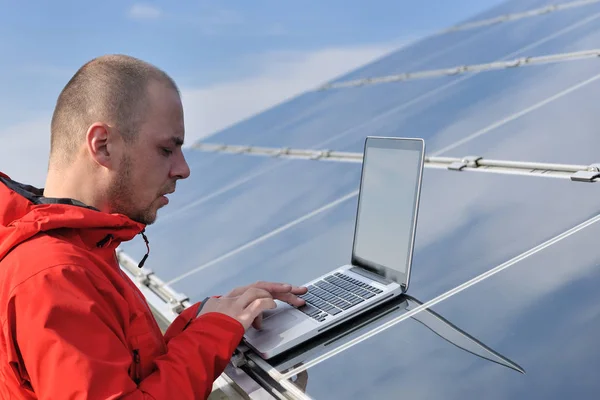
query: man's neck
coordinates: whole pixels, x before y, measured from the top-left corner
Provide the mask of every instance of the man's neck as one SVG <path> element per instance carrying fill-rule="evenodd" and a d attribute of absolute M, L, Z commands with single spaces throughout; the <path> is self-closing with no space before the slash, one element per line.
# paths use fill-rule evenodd
<path fill-rule="evenodd" d="M 87 175 L 81 168 L 76 166 L 66 169 L 49 169 L 44 190 L 44 197 L 51 198 L 64 198 L 76 200 L 90 206 L 101 210 L 104 208 L 101 200 L 97 194 L 103 192 L 93 185 L 94 179 Z"/>

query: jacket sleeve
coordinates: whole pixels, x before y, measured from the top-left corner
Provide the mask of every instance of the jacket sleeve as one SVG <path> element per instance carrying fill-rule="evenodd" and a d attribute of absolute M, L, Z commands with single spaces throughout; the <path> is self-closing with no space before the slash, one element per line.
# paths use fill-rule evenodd
<path fill-rule="evenodd" d="M 205 303 L 209 298 L 207 298 L 201 302 L 198 302 L 181 311 L 179 315 L 173 320 L 166 331 L 164 335 L 164 339 L 167 344 L 169 343 L 171 339 L 178 335 L 182 332 L 197 318 L 199 313 L 203 307 Z"/>
<path fill-rule="evenodd" d="M 244 332 L 243 326 L 237 321 L 223 314 L 208 313 L 189 321 L 187 328 L 168 341 L 166 354 L 155 359 L 156 370 L 137 385 L 130 377 L 129 370 L 132 363 L 132 354 L 126 343 L 121 323 L 110 294 L 114 290 L 107 281 L 95 277 L 84 268 L 76 266 L 57 266 L 31 277 L 16 288 L 10 300 L 7 320 L 3 328 L 9 354 L 9 359 L 16 374 L 25 374 L 21 378 L 25 384 L 30 383 L 39 399 L 148 399 L 188 399 L 207 398 L 211 391 L 214 380 L 222 373 Z"/>

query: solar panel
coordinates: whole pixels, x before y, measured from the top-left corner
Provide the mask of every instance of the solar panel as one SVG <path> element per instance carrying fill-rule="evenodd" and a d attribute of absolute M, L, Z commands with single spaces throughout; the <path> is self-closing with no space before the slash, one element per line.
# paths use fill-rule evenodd
<path fill-rule="evenodd" d="M 418 398 L 462 398 L 458 395 L 477 396 L 470 383 L 465 383 L 465 379 L 477 376 L 477 369 L 483 370 L 494 376 L 500 376 L 513 385 L 524 378 L 519 372 L 481 358 L 444 340 L 425 326 L 412 319 L 407 319 L 400 324 L 391 328 L 364 342 L 303 372 L 307 377 L 306 394 L 311 398 L 343 399 L 352 398 L 375 399 L 388 399 L 408 396 Z M 477 377 L 477 390 L 482 391 L 486 383 L 490 386 L 490 380 Z M 444 375 L 441 385 L 435 377 Z M 396 313 L 404 311 L 400 309 Z"/>
<path fill-rule="evenodd" d="M 303 386 L 308 373 L 307 394 L 315 398 L 395 398 L 401 395 L 420 398 L 472 398 L 485 388 L 494 387 L 491 397 L 542 398 L 576 394 L 591 397 L 599 357 L 591 341 L 597 336 L 597 262 L 593 238 L 598 236 L 599 187 L 571 180 L 425 169 L 410 294 L 432 308 L 413 314 L 399 303 L 372 321 L 311 348 L 297 349 L 298 365 L 292 353 L 268 363 L 255 359 L 275 379 L 285 379 L 300 371 L 298 385 Z M 485 71 L 319 91 L 310 91 L 210 137 L 206 142 L 279 148 L 324 149 L 361 152 L 365 135 L 424 137 L 429 156 L 483 156 L 487 158 L 589 165 L 597 161 L 596 106 L 600 82 L 597 57 Z M 195 301 L 259 280 L 285 281 L 300 284 L 350 260 L 360 163 L 325 162 L 202 152 L 194 148 L 185 150 L 192 169 L 191 179 L 181 182 L 171 203 L 148 230 L 152 254 L 146 264 L 170 287 Z M 449 33 L 433 35 L 340 78 L 334 82 L 504 60 L 600 49 L 600 2 L 589 1 L 539 10 L 506 22 L 487 23 Z M 546 1 L 508 1 L 471 21 L 548 6 Z M 146 250 L 140 240 L 124 244 L 121 248 L 138 260 Z M 455 329 L 440 328 L 440 321 L 459 326 Z M 441 319 L 428 316 L 431 310 L 439 312 Z M 528 371 L 524 379 L 518 366 Z"/>
<path fill-rule="evenodd" d="M 510 114 L 507 111 L 505 119 L 498 119 L 499 126 L 493 126 L 493 131 L 485 132 L 487 126 L 462 139 L 464 143 L 447 140 L 439 144 L 445 156 L 462 156 L 466 154 L 476 154 L 487 158 L 538 161 L 558 163 L 570 163 L 591 164 L 600 159 L 597 149 L 600 145 L 600 136 L 597 131 L 600 117 L 594 108 L 600 98 L 600 77 L 596 62 L 582 61 L 574 65 L 536 68 L 536 74 L 513 71 L 512 78 L 521 80 L 521 84 L 513 92 L 512 104 L 521 104 L 521 112 Z M 494 106 L 480 111 L 479 118 L 484 119 L 489 114 L 488 109 L 508 107 L 509 99 L 504 96 Z M 537 99 L 551 92 L 556 92 L 542 100 Z"/>
<path fill-rule="evenodd" d="M 578 398 L 591 398 L 598 391 L 594 372 L 598 366 L 598 354 L 595 344 L 600 324 L 598 317 L 600 298 L 596 285 L 600 276 L 597 252 L 592 250 L 600 231 L 600 224 L 596 223 L 535 254 L 503 271 L 436 305 L 432 309 L 445 319 L 505 358 L 485 359 L 468 348 L 459 347 L 424 324 L 408 319 L 335 355 L 302 372 L 307 380 L 306 392 L 312 398 L 395 398 L 402 394 L 420 398 L 477 398 L 486 393 L 485 397 L 494 399 L 517 398 L 554 398 L 568 395 Z M 396 310 L 369 325 L 372 330 L 407 312 L 402 303 Z M 362 330 L 329 344 L 333 347 L 349 343 L 361 334 Z M 525 375 L 507 365 L 506 358 L 524 369 Z M 304 363 L 326 353 L 321 349 Z"/>
<path fill-rule="evenodd" d="M 496 398 L 522 398 L 571 396 L 575 398 L 593 398 L 599 387 L 593 373 L 599 366 L 598 351 L 595 344 L 600 326 L 599 312 L 600 296 L 596 286 L 600 278 L 599 259 L 595 246 L 600 230 L 600 224 L 595 224 L 546 249 L 437 306 L 436 310 L 504 354 L 512 357 L 527 370 L 526 378 L 504 373 L 489 367 L 477 372 L 460 363 L 455 363 L 456 371 L 468 371 L 473 377 L 474 385 L 470 388 L 458 387 L 445 380 L 435 384 L 440 388 L 445 387 L 457 392 L 456 397 L 466 397 L 468 391 L 483 387 L 492 381 Z M 424 348 L 425 354 L 422 362 L 432 365 L 442 362 L 441 355 L 435 356 L 433 351 Z"/>
<path fill-rule="evenodd" d="M 363 137 L 366 133 L 398 136 L 416 134 L 426 138 L 446 134 L 442 129 L 454 128 L 455 132 L 447 139 L 454 142 L 459 135 L 464 136 L 550 97 L 596 75 L 594 59 L 548 65 L 436 78 L 303 94 L 295 101 L 277 106 L 263 115 L 260 125 L 252 120 L 243 122 L 212 137 L 211 141 L 234 144 L 247 144 L 278 147 L 339 148 L 350 143 L 353 137 Z M 492 32 L 480 33 L 465 45 L 439 57 L 429 58 L 419 67 L 428 69 L 440 67 L 467 65 L 474 61 L 491 61 L 588 49 L 598 47 L 597 28 L 600 23 L 600 3 L 529 19 L 497 25 Z M 401 71 L 411 71 L 414 63 L 419 63 L 419 59 L 410 59 L 408 65 L 388 63 Z M 534 29 L 540 19 L 545 21 L 540 32 Z M 387 75 L 376 70 L 365 74 L 369 76 Z M 477 117 L 484 125 L 471 123 Z M 518 29 L 521 24 L 529 25 L 522 31 Z M 513 32 L 521 32 L 516 39 Z"/>
<path fill-rule="evenodd" d="M 558 141 L 566 133 L 563 129 L 571 131 L 581 119 L 576 115 L 583 113 L 585 109 L 564 106 L 576 104 L 577 100 L 591 104 L 597 95 L 594 91 L 600 78 L 596 60 L 587 60 L 578 62 L 481 73 L 426 99 L 402 113 L 380 119 L 366 126 L 364 130 L 356 130 L 333 142 L 328 143 L 328 148 L 345 151 L 361 151 L 361 139 L 366 133 L 385 136 L 414 135 L 426 138 L 431 155 L 460 157 L 472 154 L 490 154 L 483 146 L 473 147 L 472 143 L 486 143 L 504 140 L 509 135 L 515 137 L 526 130 L 532 135 L 541 135 L 537 127 L 542 127 L 554 118 L 570 116 L 576 117 L 570 129 L 564 125 L 570 122 L 565 118 L 561 128 L 556 124 L 552 129 Z M 559 154 L 548 154 L 545 159 L 527 158 L 528 161 L 587 163 L 572 156 L 567 160 Z M 496 149 L 493 154 L 497 158 L 511 158 L 510 154 L 505 154 Z M 571 142 L 576 151 L 587 151 L 575 142 Z M 587 114 L 584 125 L 595 116 Z M 587 140 L 597 141 L 596 137 L 588 134 Z M 559 109 L 560 113 L 546 114 L 551 110 Z"/>
<path fill-rule="evenodd" d="M 435 34 L 424 38 L 368 65 L 351 72 L 345 76 L 332 80 L 332 83 L 348 80 L 402 72 L 416 68 L 425 69 L 430 61 L 435 67 L 449 66 L 448 61 L 457 59 L 452 53 L 459 52 L 467 58 L 459 58 L 457 62 L 464 63 L 468 60 L 486 60 L 487 56 L 497 54 L 498 47 L 514 46 L 521 42 L 527 45 L 534 43 L 534 38 L 543 34 L 549 29 L 554 32 L 556 28 L 564 24 L 568 24 L 570 20 L 576 20 L 594 5 L 589 2 L 569 2 L 560 4 L 580 7 L 566 8 L 557 8 L 553 13 L 548 7 L 548 1 L 530 1 L 514 2 L 503 3 L 476 17 L 466 21 L 466 26 L 471 21 L 483 22 L 489 17 L 503 19 L 479 26 L 446 34 Z M 495 39 L 496 46 L 481 46 L 481 42 L 488 41 Z M 519 23 L 518 27 L 524 35 L 520 38 L 513 29 L 515 23 Z M 511 40 L 507 41 L 499 33 L 508 34 Z M 529 11 L 526 19 L 524 15 L 517 15 L 521 11 Z M 476 47 L 478 51 L 472 51 L 465 55 L 465 49 L 471 50 Z M 507 17 L 520 19 L 513 20 Z M 532 29 L 525 34 L 528 29 Z"/>
<path fill-rule="evenodd" d="M 561 180 L 480 174 L 456 173 L 434 170 L 425 170 L 411 289 L 423 300 L 427 300 L 532 247 L 600 210 L 597 199 L 600 195 L 600 188 Z M 173 285 L 175 289 L 199 300 L 208 293 L 222 293 L 230 287 L 246 284 L 265 277 L 279 281 L 286 281 L 301 284 L 311 278 L 349 261 L 356 197 L 336 207 L 248 248 Z M 157 241 L 170 241 L 167 236 L 157 238 Z"/>
<path fill-rule="evenodd" d="M 464 353 L 466 360 L 476 364 L 500 366 L 517 373 L 525 373 L 524 369 L 514 360 L 497 351 L 435 311 L 427 307 L 417 314 L 413 313 L 424 304 L 414 297 L 406 296 L 392 301 L 359 317 L 349 326 L 341 326 L 311 341 L 304 348 L 273 359 L 272 363 L 286 376 L 285 371 L 294 371 L 307 362 L 313 362 L 323 356 L 332 348 L 349 346 L 349 352 L 360 353 L 360 346 L 368 346 L 369 340 L 355 347 L 351 345 L 375 329 L 381 329 L 399 319 L 405 317 L 403 324 L 397 326 L 388 332 L 380 333 L 393 341 L 392 348 L 396 347 L 400 353 L 407 342 L 403 340 L 394 340 L 393 336 L 402 331 L 419 331 L 439 349 L 450 347 Z M 377 344 L 372 347 L 374 353 L 368 355 L 362 354 L 354 354 L 358 358 L 348 359 L 344 355 L 334 360 L 330 358 L 322 363 L 332 366 L 337 362 L 346 363 L 343 367 L 334 369 L 341 375 L 333 374 L 319 375 L 314 383 L 312 377 L 321 365 L 294 374 L 299 377 L 295 382 L 315 398 L 327 397 L 348 398 L 352 392 L 354 397 L 369 398 L 392 398 L 391 393 L 398 390 L 383 379 L 384 370 L 376 358 L 382 355 L 375 353 L 382 348 Z M 352 377 L 356 376 L 357 385 L 339 385 L 340 381 L 344 379 L 344 372 L 353 369 Z M 400 363 L 406 364 L 408 360 L 401 360 L 390 359 L 389 365 Z M 384 385 L 373 385 L 373 380 L 383 381 Z M 306 382 L 306 377 L 310 383 L 307 387 L 301 383 Z M 359 371 L 368 372 L 357 377 Z M 391 358 L 395 358 L 396 354 L 391 354 Z M 260 359 L 251 357 L 261 363 Z M 393 380 L 393 373 L 389 375 Z M 387 396 L 382 395 L 387 392 Z"/>

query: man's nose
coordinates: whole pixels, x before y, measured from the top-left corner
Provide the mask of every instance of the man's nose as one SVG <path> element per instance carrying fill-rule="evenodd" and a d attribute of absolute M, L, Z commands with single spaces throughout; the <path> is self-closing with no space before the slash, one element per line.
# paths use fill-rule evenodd
<path fill-rule="evenodd" d="M 189 177 L 191 172 L 188 164 L 182 151 L 181 151 L 174 166 L 173 166 L 171 175 L 180 179 L 185 179 Z"/>

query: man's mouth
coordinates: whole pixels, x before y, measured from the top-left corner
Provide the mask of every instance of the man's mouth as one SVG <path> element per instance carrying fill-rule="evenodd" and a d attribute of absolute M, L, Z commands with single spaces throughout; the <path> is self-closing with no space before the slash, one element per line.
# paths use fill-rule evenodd
<path fill-rule="evenodd" d="M 165 196 L 166 198 L 166 196 L 171 194 L 174 193 L 175 189 L 174 187 L 172 190 L 162 193 L 162 196 Z"/>
<path fill-rule="evenodd" d="M 174 187 L 173 189 L 162 193 L 159 197 L 165 204 L 168 204 L 169 202 L 169 200 L 167 196 L 173 193 L 174 193 L 175 189 Z"/>

